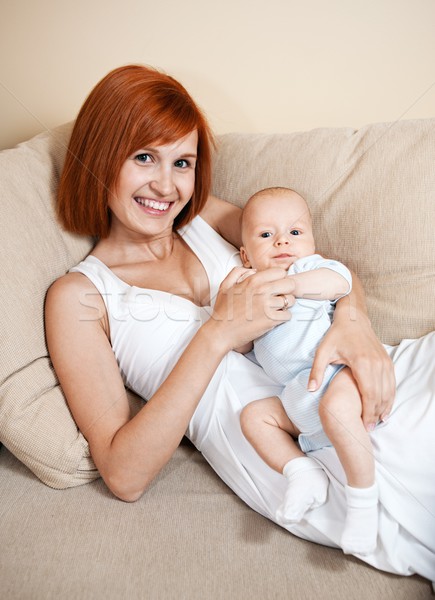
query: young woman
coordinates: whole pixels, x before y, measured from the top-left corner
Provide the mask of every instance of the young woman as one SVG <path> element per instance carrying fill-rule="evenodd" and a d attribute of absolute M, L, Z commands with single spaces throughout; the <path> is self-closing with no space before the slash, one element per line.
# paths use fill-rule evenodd
<path fill-rule="evenodd" d="M 239 424 L 240 411 L 249 401 L 277 394 L 277 386 L 250 359 L 231 351 L 290 318 L 290 312 L 282 309 L 293 304 L 292 285 L 281 269 L 269 269 L 244 280 L 236 247 L 240 244 L 239 209 L 209 195 L 211 133 L 202 114 L 184 88 L 172 78 L 147 67 L 127 66 L 112 71 L 94 88 L 77 117 L 60 183 L 58 213 L 63 226 L 70 231 L 95 236 L 98 240 L 89 257 L 50 287 L 46 304 L 46 328 L 50 354 L 74 418 L 90 445 L 91 454 L 106 484 L 116 496 L 127 501 L 136 501 L 173 454 L 185 432 L 226 483 L 255 510 L 272 519 L 286 487 L 284 478 L 265 465 L 242 435 Z M 390 359 L 370 328 L 360 286 L 355 278 L 352 295 L 338 302 L 335 320 L 316 357 L 311 377 L 320 383 L 325 366 L 332 361 L 349 365 L 358 383 L 364 402 L 364 419 L 367 426 L 390 412 L 394 394 L 394 376 Z M 409 501 L 398 506 L 383 501 L 381 488 L 379 538 L 376 551 L 363 559 L 385 570 L 406 574 L 417 572 L 432 579 L 435 548 L 426 542 L 429 531 L 421 509 L 416 532 L 401 522 L 409 516 Z M 338 545 L 344 521 L 344 498 L 338 459 L 331 453 L 319 456 L 331 475 L 329 499 L 324 506 L 309 513 L 306 520 L 287 529 L 302 537 L 329 545 Z M 148 400 L 140 412 L 131 419 L 124 385 Z M 407 468 L 403 460 L 403 430 L 394 442 L 399 469 Z M 377 458 L 384 458 L 384 449 L 374 444 Z M 394 475 L 384 483 L 396 491 Z M 396 464 L 385 468 L 391 474 Z M 394 413 L 388 426 L 393 430 Z"/>

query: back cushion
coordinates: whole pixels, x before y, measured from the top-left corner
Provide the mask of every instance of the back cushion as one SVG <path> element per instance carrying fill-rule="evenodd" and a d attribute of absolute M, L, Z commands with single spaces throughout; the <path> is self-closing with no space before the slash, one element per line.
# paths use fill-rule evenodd
<path fill-rule="evenodd" d="M 340 260 L 360 276 L 366 292 L 369 312 L 375 331 L 384 343 L 397 344 L 401 339 L 419 337 L 435 328 L 435 119 L 369 125 L 358 131 L 351 129 L 321 129 L 285 135 L 229 134 L 220 137 L 215 163 L 213 193 L 242 206 L 254 191 L 271 186 L 286 186 L 294 189 L 306 199 L 313 214 L 317 251 L 326 256 Z"/>
<path fill-rule="evenodd" d="M 78 431 L 68 409 L 49 360 L 44 336 L 43 309 L 46 292 L 51 283 L 87 254 L 92 246 L 92 240 L 71 235 L 62 231 L 56 223 L 53 209 L 56 188 L 71 128 L 67 125 L 50 133 L 46 132 L 12 149 L 0 152 L 0 214 L 2 249 L 0 263 L 2 322 L 0 333 L 0 440 L 44 481 L 55 487 L 64 487 L 77 477 L 79 482 L 90 473 L 92 478 L 98 475 L 90 459 L 86 441 Z M 78 468 L 82 460 L 84 465 L 81 474 Z"/>

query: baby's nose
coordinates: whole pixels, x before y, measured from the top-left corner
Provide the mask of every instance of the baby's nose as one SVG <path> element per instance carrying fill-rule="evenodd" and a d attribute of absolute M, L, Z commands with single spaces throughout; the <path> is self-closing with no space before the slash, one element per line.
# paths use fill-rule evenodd
<path fill-rule="evenodd" d="M 289 241 L 288 236 L 283 234 L 284 235 L 279 236 L 277 240 L 277 244 L 278 246 L 285 245 L 289 244 Z"/>

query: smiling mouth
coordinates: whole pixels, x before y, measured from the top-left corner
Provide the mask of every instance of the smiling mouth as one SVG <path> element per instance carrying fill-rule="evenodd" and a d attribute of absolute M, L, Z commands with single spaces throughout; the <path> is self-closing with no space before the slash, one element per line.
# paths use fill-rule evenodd
<path fill-rule="evenodd" d="M 160 212 L 164 212 L 168 210 L 172 203 L 170 202 L 159 201 L 141 198 L 139 197 L 135 197 L 134 200 L 140 205 L 146 208 L 149 208 Z"/>

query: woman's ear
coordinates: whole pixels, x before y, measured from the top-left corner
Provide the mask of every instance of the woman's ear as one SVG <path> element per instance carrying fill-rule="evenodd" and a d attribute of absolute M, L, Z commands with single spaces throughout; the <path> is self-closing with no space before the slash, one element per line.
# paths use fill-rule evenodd
<path fill-rule="evenodd" d="M 253 267 L 252 266 L 248 258 L 248 256 L 246 252 L 246 249 L 242 246 L 240 249 L 240 254 L 242 262 L 244 267 L 249 268 Z"/>

